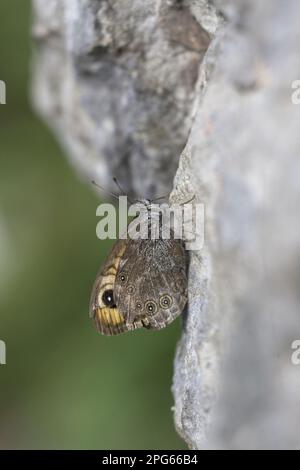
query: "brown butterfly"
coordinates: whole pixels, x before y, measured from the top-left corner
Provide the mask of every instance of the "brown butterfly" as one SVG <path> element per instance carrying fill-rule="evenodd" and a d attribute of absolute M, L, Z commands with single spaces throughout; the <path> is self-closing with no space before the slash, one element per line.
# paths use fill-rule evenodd
<path fill-rule="evenodd" d="M 150 329 L 161 329 L 169 324 L 182 313 L 187 301 L 186 253 L 182 240 L 176 239 L 163 239 L 160 230 L 158 239 L 133 239 L 129 238 L 117 241 L 103 267 L 97 275 L 92 292 L 90 304 L 90 315 L 94 320 L 97 330 L 101 333 L 107 335 L 114 335 L 144 327 Z M 144 201 L 148 211 L 151 211 L 151 201 Z"/>

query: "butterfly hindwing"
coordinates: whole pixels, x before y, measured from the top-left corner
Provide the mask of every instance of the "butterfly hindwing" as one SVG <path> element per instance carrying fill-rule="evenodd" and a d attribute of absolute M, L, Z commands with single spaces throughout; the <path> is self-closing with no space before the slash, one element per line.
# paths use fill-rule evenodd
<path fill-rule="evenodd" d="M 129 324 L 134 323 L 152 329 L 161 329 L 173 321 L 182 312 L 187 300 L 187 288 L 185 251 L 182 242 L 178 240 L 159 240 L 129 240 L 119 265 L 115 287 L 117 305 Z"/>
<path fill-rule="evenodd" d="M 93 289 L 90 304 L 90 315 L 93 319 L 99 332 L 106 335 L 114 335 L 139 328 L 160 329 L 172 322 L 175 318 L 181 314 L 187 301 L 186 254 L 182 240 L 166 240 L 159 238 L 155 240 L 147 239 L 134 240 L 129 238 L 125 240 L 119 240 L 114 246 L 105 264 L 98 274 Z"/>

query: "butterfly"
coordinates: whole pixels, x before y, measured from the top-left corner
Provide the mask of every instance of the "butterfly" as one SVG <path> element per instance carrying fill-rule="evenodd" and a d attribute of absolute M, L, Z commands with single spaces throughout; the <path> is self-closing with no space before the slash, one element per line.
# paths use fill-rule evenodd
<path fill-rule="evenodd" d="M 89 311 L 98 331 L 105 335 L 115 335 L 141 328 L 157 330 L 164 328 L 182 313 L 187 301 L 187 279 L 186 268 L 187 260 L 184 242 L 173 237 L 164 240 L 161 229 L 157 239 L 134 239 L 128 238 L 118 240 L 114 246 L 105 263 L 96 278 L 92 291 Z M 151 201 L 144 200 L 147 210 L 151 211 Z"/>

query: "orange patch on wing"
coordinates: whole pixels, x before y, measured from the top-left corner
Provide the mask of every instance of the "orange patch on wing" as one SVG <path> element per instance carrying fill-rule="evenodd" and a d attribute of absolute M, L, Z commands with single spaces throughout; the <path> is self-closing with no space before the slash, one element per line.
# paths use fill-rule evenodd
<path fill-rule="evenodd" d="M 99 322 L 107 326 L 116 326 L 120 325 L 124 323 L 124 318 L 122 314 L 116 308 L 112 309 L 113 308 L 99 308 L 96 310 L 96 314 L 98 318 Z"/>

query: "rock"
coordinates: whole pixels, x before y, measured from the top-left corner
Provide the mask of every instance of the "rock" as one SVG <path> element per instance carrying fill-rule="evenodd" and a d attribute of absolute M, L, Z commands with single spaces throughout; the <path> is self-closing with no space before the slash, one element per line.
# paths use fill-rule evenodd
<path fill-rule="evenodd" d="M 174 366 L 174 412 L 176 428 L 191 448 L 299 448 L 298 425 L 300 418 L 300 369 L 292 363 L 292 343 L 300 337 L 299 306 L 299 262 L 300 244 L 299 231 L 300 159 L 299 106 L 292 103 L 292 81 L 299 79 L 300 61 L 299 1 L 290 0 L 288 7 L 281 0 L 149 0 L 122 0 L 118 2 L 90 0 L 34 0 L 36 53 L 33 84 L 34 105 L 55 131 L 80 174 L 109 187 L 115 175 L 126 190 L 149 197 L 160 195 L 172 188 L 171 201 L 183 202 L 195 195 L 195 202 L 205 203 L 205 244 L 202 250 L 190 253 L 189 282 L 189 307 L 184 317 L 182 337 L 178 346 Z"/>
<path fill-rule="evenodd" d="M 187 7 L 180 2 L 148 1 L 146 6 L 144 0 L 123 0 L 118 2 L 91 0 L 33 0 L 35 18 L 33 30 L 37 50 L 34 69 L 33 94 L 36 109 L 43 115 L 55 131 L 73 162 L 81 173 L 107 187 L 112 185 L 112 176 L 116 176 L 119 182 L 126 190 L 145 197 L 153 197 L 170 191 L 181 151 L 184 147 L 190 129 L 200 62 L 210 41 L 210 36 L 200 25 Z M 180 26 L 182 19 L 189 33 L 186 39 Z"/>
<path fill-rule="evenodd" d="M 298 130 L 300 108 L 291 103 L 291 83 L 299 77 L 300 59 L 297 48 L 300 38 L 298 23 L 300 4 L 295 1 L 289 2 L 289 9 L 280 1 L 245 1 L 216 3 L 220 18 L 227 18 L 211 43 L 201 67 L 200 94 L 197 116 L 177 173 L 173 197 L 180 199 L 186 191 L 196 194 L 198 201 L 204 202 L 206 209 L 206 248 L 199 253 L 191 253 L 189 309 L 182 338 L 177 350 L 173 390 L 175 398 L 175 418 L 177 429 L 192 448 L 300 448 L 297 427 L 300 417 L 300 371 L 291 362 L 292 342 L 300 337 L 299 306 L 299 257 L 300 247 L 298 213 L 300 189 L 299 166 L 300 135 Z"/>

